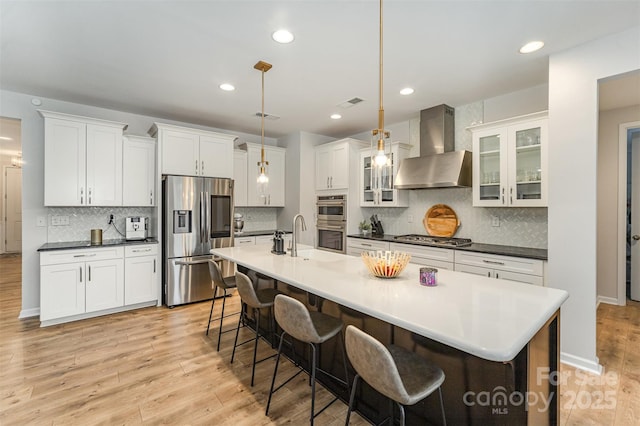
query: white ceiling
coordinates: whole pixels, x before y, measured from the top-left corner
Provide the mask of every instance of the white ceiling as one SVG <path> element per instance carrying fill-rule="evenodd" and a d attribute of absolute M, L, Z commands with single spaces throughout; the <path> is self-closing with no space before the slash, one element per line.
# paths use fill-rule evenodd
<path fill-rule="evenodd" d="M 266 137 L 278 137 L 301 130 L 340 138 L 377 127 L 378 91 L 378 2 L 370 0 L 226 1 L 0 1 L 0 88 L 45 97 L 255 134 L 260 133 L 260 120 L 254 114 L 260 111 L 260 72 L 252 68 L 259 59 L 274 64 L 266 76 L 265 112 L 282 117 L 276 121 L 266 121 Z M 387 0 L 384 4 L 384 103 L 387 124 L 416 117 L 419 110 L 445 102 L 453 107 L 548 82 L 548 55 L 640 24 L 640 1 L 429 1 Z M 272 41 L 269 34 L 281 27 L 289 28 L 297 37 L 293 43 L 283 46 Z M 546 41 L 545 49 L 529 55 L 518 54 L 518 47 L 534 38 Z M 366 101 L 342 111 L 337 104 L 358 96 Z M 238 90 L 224 93 L 217 85 L 230 81 Z M 397 92 L 406 85 L 416 89 L 412 96 L 402 96 Z M 339 111 L 344 119 L 335 121 L 328 116 Z"/>

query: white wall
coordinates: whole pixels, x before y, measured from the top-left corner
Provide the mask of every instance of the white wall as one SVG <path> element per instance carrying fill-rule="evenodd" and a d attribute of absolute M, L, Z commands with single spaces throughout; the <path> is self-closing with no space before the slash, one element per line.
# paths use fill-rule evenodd
<path fill-rule="evenodd" d="M 491 98 L 484 101 L 484 122 L 491 122 L 517 116 L 545 110 L 548 108 L 548 84 L 543 84 L 526 89 Z"/>
<path fill-rule="evenodd" d="M 619 226 L 617 209 L 619 204 L 618 196 L 620 191 L 613 189 L 618 188 L 619 171 L 619 124 L 640 121 L 640 105 L 600 112 L 598 129 L 597 188 L 597 294 L 598 298 L 611 303 L 616 303 L 618 295 L 618 235 L 617 231 Z"/>
<path fill-rule="evenodd" d="M 623 32 L 591 42 L 551 56 L 549 63 L 549 176 L 551 184 L 549 188 L 549 257 L 548 280 L 550 286 L 567 290 L 570 294 L 569 300 L 562 306 L 561 325 L 561 349 L 563 361 L 591 371 L 600 371 L 596 352 L 596 269 L 597 195 L 598 79 L 634 70 L 640 68 L 640 26 Z"/>
<path fill-rule="evenodd" d="M 36 227 L 36 216 L 47 216 L 47 208 L 43 205 L 44 195 L 44 121 L 36 110 L 40 109 L 128 123 L 127 134 L 146 135 L 152 124 L 156 121 L 237 135 L 242 142 L 251 142 L 260 143 L 260 136 L 200 126 L 193 126 L 187 123 L 111 110 L 90 106 L 59 101 L 51 99 L 41 98 L 42 105 L 37 107 L 30 102 L 33 96 L 2 90 L 0 94 L 0 116 L 22 119 L 23 184 L 23 226 L 22 233 L 23 243 L 22 266 L 22 317 L 39 315 L 39 258 L 37 250 L 41 245 L 47 242 L 47 227 Z M 265 138 L 265 144 L 276 145 L 276 139 Z"/>

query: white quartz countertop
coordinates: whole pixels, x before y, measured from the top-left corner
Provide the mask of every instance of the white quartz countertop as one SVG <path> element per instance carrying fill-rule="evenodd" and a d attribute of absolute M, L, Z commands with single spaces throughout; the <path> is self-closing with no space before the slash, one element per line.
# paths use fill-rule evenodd
<path fill-rule="evenodd" d="M 398 278 L 382 279 L 372 276 L 360 258 L 318 250 L 298 245 L 298 258 L 288 255 L 274 255 L 262 245 L 212 249 L 211 253 L 322 297 L 410 331 L 490 361 L 506 362 L 514 358 L 568 297 L 568 293 L 562 290 L 444 270 L 438 271 L 436 288 L 419 285 L 419 265 L 409 264 Z"/>

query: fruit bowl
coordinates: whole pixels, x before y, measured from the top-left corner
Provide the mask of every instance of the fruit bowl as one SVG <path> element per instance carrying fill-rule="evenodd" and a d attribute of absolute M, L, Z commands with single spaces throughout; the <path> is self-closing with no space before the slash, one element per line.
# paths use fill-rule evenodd
<path fill-rule="evenodd" d="M 366 251 L 361 254 L 363 261 L 371 273 L 375 276 L 381 278 L 394 278 L 398 276 L 410 261 L 411 257 L 409 253 L 397 251 Z"/>

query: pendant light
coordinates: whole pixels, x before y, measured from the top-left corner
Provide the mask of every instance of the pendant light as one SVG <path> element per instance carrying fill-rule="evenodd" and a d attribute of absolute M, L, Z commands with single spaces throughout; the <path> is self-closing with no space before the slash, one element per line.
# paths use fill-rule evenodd
<path fill-rule="evenodd" d="M 264 108 L 264 74 L 272 68 L 272 65 L 263 61 L 260 61 L 254 65 L 254 68 L 261 71 L 262 81 L 261 125 L 261 161 L 257 163 L 258 168 L 257 187 L 257 192 L 260 197 L 266 197 L 268 194 L 268 186 L 269 180 L 267 172 L 268 161 L 265 160 L 264 141 L 264 119 L 265 115 Z"/>
<path fill-rule="evenodd" d="M 378 128 L 372 130 L 371 147 L 371 187 L 377 200 L 380 198 L 380 192 L 383 186 L 387 189 L 391 189 L 389 179 L 384 176 L 388 174 L 388 167 L 391 161 L 391 144 L 390 131 L 384 129 L 383 87 L 383 2 L 380 0 L 379 3 L 379 99 Z"/>

